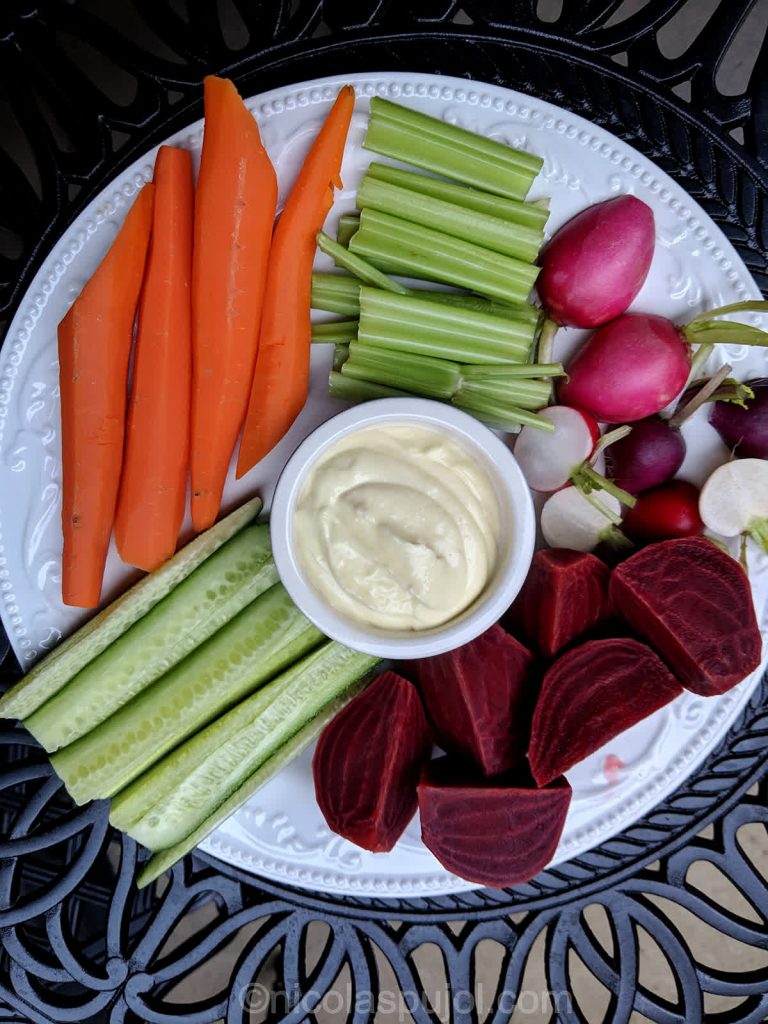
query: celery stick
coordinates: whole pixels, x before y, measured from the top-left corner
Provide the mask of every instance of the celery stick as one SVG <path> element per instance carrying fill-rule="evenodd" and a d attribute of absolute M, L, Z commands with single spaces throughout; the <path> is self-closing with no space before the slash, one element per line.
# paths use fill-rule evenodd
<path fill-rule="evenodd" d="M 312 343 L 347 344 L 357 337 L 358 320 L 342 320 L 320 323 L 313 323 L 311 327 L 311 339 Z"/>
<path fill-rule="evenodd" d="M 520 408 L 537 410 L 547 405 L 551 392 L 551 385 L 548 381 L 508 378 L 479 380 L 463 380 L 460 395 L 474 395 L 500 401 Z"/>
<path fill-rule="evenodd" d="M 469 394 L 461 392 L 452 398 L 452 404 L 466 411 L 503 429 L 515 430 L 521 425 L 530 425 L 549 432 L 554 431 L 554 426 L 551 421 L 530 411 L 483 396 Z"/>
<path fill-rule="evenodd" d="M 327 642 L 180 746 L 119 795 L 113 803 L 111 820 L 145 845 L 155 852 L 176 844 L 192 833 L 290 739 L 376 665 L 378 658 L 352 651 L 335 642 Z"/>
<path fill-rule="evenodd" d="M 148 613 L 77 674 L 60 693 L 53 697 L 26 720 L 25 724 L 34 737 L 50 752 L 70 743 L 95 727 L 179 662 L 259 595 L 277 582 L 277 573 L 272 560 L 268 525 L 250 526 L 237 534 L 206 560 Z"/>
<path fill-rule="evenodd" d="M 539 268 L 448 235 L 374 210 L 366 209 L 361 213 L 361 228 L 350 241 L 351 249 L 387 271 L 425 278 L 470 289 L 488 297 L 510 302 L 525 302 L 539 272 Z"/>
<path fill-rule="evenodd" d="M 345 274 L 336 274 L 316 272 L 312 274 L 311 304 L 313 308 L 335 313 L 348 317 L 356 317 L 359 313 L 359 297 L 360 281 L 351 275 Z"/>
<path fill-rule="evenodd" d="M 385 290 L 401 294 L 407 294 L 408 289 L 368 263 L 363 259 L 342 246 L 321 230 L 317 235 L 317 243 L 320 250 L 333 258 L 337 265 L 347 270 L 366 284 L 372 285 Z"/>
<path fill-rule="evenodd" d="M 355 214 L 344 214 L 340 216 L 337 231 L 337 242 L 341 245 L 345 247 L 347 246 L 351 237 L 359 228 L 359 217 Z"/>
<path fill-rule="evenodd" d="M 141 889 L 152 882 L 195 848 L 216 828 L 234 813 L 264 785 L 288 764 L 309 747 L 327 725 L 343 707 L 367 685 L 368 680 L 364 677 L 328 705 L 311 721 L 297 732 L 251 775 L 232 795 L 228 797 L 192 832 L 178 843 L 154 855 L 144 866 L 137 879 L 137 887 Z"/>
<path fill-rule="evenodd" d="M 339 344 L 334 345 L 334 355 L 332 367 L 332 371 L 340 371 L 343 365 L 349 357 L 349 345 L 351 343 Z"/>
<path fill-rule="evenodd" d="M 358 342 L 350 344 L 350 355 L 340 371 L 346 377 L 401 388 L 428 397 L 443 399 L 450 398 L 458 389 L 460 382 L 460 368 L 458 364 L 445 360 L 366 346 Z"/>
<path fill-rule="evenodd" d="M 462 185 L 458 185 L 429 176 L 404 170 L 376 162 L 369 166 L 366 176 L 458 205 L 471 210 L 542 231 L 549 215 L 548 207 L 542 208 L 540 204 L 508 199 Z"/>
<path fill-rule="evenodd" d="M 517 199 L 526 195 L 543 162 L 541 158 L 375 96 L 370 103 L 371 116 L 364 144 L 365 148 L 499 195 Z"/>
<path fill-rule="evenodd" d="M 63 641 L 0 699 L 0 718 L 26 718 L 62 689 L 82 669 L 144 616 L 204 561 L 257 516 L 263 504 L 255 497 L 190 542 L 159 568 L 145 576 L 72 635 Z"/>
<path fill-rule="evenodd" d="M 359 342 L 389 349 L 463 362 L 498 364 L 523 361 L 527 357 L 534 335 L 534 326 L 507 318 L 492 316 L 410 296 L 393 295 L 377 289 L 362 287 L 360 295 L 361 310 L 358 333 Z"/>
<path fill-rule="evenodd" d="M 366 401 L 392 397 L 413 397 L 413 394 L 405 391 L 368 381 L 346 377 L 340 372 L 332 371 L 329 376 L 329 393 L 336 398 L 354 403 L 360 403 Z"/>
<path fill-rule="evenodd" d="M 466 365 L 462 367 L 462 375 L 465 380 L 484 380 L 488 379 L 501 380 L 512 378 L 528 378 L 562 376 L 565 372 L 562 363 L 553 363 L 549 364 L 530 364 L 499 366 L 477 365 Z"/>
<path fill-rule="evenodd" d="M 497 302 L 475 295 L 443 291 L 423 290 L 425 289 L 410 289 L 409 294 L 427 301 L 432 301 L 485 313 L 495 316 L 502 316 L 518 320 L 523 320 L 537 326 L 541 317 L 541 311 L 528 302 L 508 303 Z"/>
<path fill-rule="evenodd" d="M 323 635 L 298 610 L 281 584 L 276 584 L 243 609 L 238 615 L 157 682 L 128 703 L 98 727 L 52 756 L 51 763 L 76 803 L 110 797 L 138 777 L 167 752 L 324 641 Z"/>
<path fill-rule="evenodd" d="M 543 241 L 543 232 L 539 229 L 511 223 L 500 218 L 468 209 L 450 202 L 366 176 L 359 185 L 356 200 L 358 207 L 393 214 L 413 224 L 419 224 L 500 253 L 528 262 L 535 261 Z"/>

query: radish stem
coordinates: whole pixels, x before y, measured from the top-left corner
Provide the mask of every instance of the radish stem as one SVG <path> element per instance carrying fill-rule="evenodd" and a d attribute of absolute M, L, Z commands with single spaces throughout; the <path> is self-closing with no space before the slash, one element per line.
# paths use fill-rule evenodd
<path fill-rule="evenodd" d="M 768 300 L 751 300 L 731 304 L 700 313 L 681 329 L 683 335 L 690 343 L 723 343 L 765 346 L 768 342 L 768 333 L 756 327 L 730 321 L 713 322 L 719 317 L 730 314 L 753 311 L 760 312 L 768 312 Z"/>
<path fill-rule="evenodd" d="M 610 445 L 622 439 L 630 434 L 632 429 L 631 426 L 625 425 L 614 429 L 601 436 L 597 442 L 593 451 L 590 461 L 593 463 L 601 452 Z"/>
<path fill-rule="evenodd" d="M 623 504 L 631 508 L 636 504 L 636 498 L 599 473 L 586 463 L 572 471 L 570 478 L 574 485 L 588 498 L 593 490 L 601 490 L 613 496 Z"/>
<path fill-rule="evenodd" d="M 698 373 L 714 350 L 714 345 L 710 343 L 703 343 L 698 346 L 693 356 L 689 377 L 689 380 L 693 379 Z"/>
<path fill-rule="evenodd" d="M 672 416 L 668 421 L 670 427 L 677 429 L 699 408 L 708 401 L 726 379 L 732 370 L 732 365 L 724 364 L 701 388 L 696 395 Z"/>

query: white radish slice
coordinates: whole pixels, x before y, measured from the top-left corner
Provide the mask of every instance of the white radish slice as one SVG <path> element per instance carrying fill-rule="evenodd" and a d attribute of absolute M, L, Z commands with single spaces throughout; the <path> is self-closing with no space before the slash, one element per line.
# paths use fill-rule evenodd
<path fill-rule="evenodd" d="M 599 437 L 598 423 L 588 414 L 567 406 L 551 406 L 540 411 L 539 415 L 550 420 L 554 426 L 554 432 L 547 432 L 532 426 L 524 426 L 515 442 L 514 453 L 530 487 L 534 490 L 544 492 L 557 491 L 568 483 L 572 471 L 589 458 Z"/>
<path fill-rule="evenodd" d="M 747 532 L 764 548 L 768 551 L 768 461 L 752 458 L 734 460 L 718 467 L 710 476 L 701 491 L 699 501 L 699 513 L 704 524 L 712 531 L 725 537 L 734 537 Z"/>
<path fill-rule="evenodd" d="M 544 538 L 550 547 L 567 548 L 588 553 L 604 541 L 610 543 L 618 531 L 609 518 L 596 507 L 575 487 L 567 487 L 549 496 L 542 509 L 540 523 Z M 611 495 L 602 492 L 593 497 L 619 520 L 621 507 L 619 501 Z"/>

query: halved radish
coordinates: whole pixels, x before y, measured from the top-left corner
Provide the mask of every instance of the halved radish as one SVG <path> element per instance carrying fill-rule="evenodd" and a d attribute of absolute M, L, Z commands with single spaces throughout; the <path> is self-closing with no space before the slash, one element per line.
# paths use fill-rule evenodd
<path fill-rule="evenodd" d="M 514 454 L 530 487 L 534 490 L 544 492 L 556 491 L 568 484 L 572 473 L 582 465 L 592 454 L 601 434 L 596 420 L 589 414 L 568 406 L 558 405 L 540 410 L 538 414 L 554 424 L 554 432 L 547 432 L 528 426 L 523 427 L 515 443 Z"/>
<path fill-rule="evenodd" d="M 762 459 L 747 458 L 735 460 L 720 466 L 710 476 L 701 491 L 699 502 L 699 511 L 704 524 L 713 531 L 725 537 L 750 535 L 764 550 L 768 551 L 768 462 Z"/>
<path fill-rule="evenodd" d="M 609 494 L 598 497 L 588 496 L 575 487 L 566 487 L 550 496 L 543 506 L 540 520 L 542 532 L 549 547 L 567 548 L 584 552 L 592 551 L 601 543 L 606 543 L 614 547 L 627 547 L 629 543 L 618 528 L 621 521 L 620 512 L 621 506 L 619 500 Z"/>

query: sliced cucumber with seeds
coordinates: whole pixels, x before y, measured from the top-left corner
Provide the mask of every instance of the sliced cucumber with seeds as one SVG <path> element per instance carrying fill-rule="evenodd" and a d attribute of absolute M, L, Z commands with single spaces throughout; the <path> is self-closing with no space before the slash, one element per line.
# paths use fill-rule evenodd
<path fill-rule="evenodd" d="M 254 525 L 243 530 L 207 559 L 146 615 L 78 673 L 62 691 L 48 701 L 24 722 L 32 735 L 50 752 L 73 742 L 98 725 L 157 679 L 230 620 L 249 603 L 279 580 L 272 560 L 268 525 Z"/>
<path fill-rule="evenodd" d="M 231 796 L 290 739 L 375 665 L 378 659 L 351 650 L 333 641 L 329 641 L 167 756 L 114 799 L 110 819 L 115 826 L 124 830 L 155 852 L 170 848 L 192 834 Z"/>
<path fill-rule="evenodd" d="M 341 696 L 325 707 L 319 715 L 296 733 L 271 757 L 258 769 L 230 796 L 226 799 L 191 833 L 178 843 L 154 855 L 144 867 L 137 879 L 137 887 L 142 888 L 154 881 L 164 872 L 189 853 L 217 827 L 240 808 L 244 803 L 283 768 L 310 746 L 328 722 L 368 683 L 364 678 L 353 684 Z"/>
<path fill-rule="evenodd" d="M 246 607 L 237 616 L 169 672 L 92 731 L 52 756 L 51 763 L 75 802 L 82 803 L 95 798 L 109 798 L 148 769 L 167 752 L 322 642 L 323 636 L 294 605 L 283 586 L 278 583 Z"/>
<path fill-rule="evenodd" d="M 60 644 L 0 699 L 0 718 L 26 718 L 62 689 L 81 669 L 108 647 L 155 606 L 202 563 L 257 516 L 263 506 L 260 498 L 254 498 L 190 542 L 162 566 L 142 579 Z"/>

